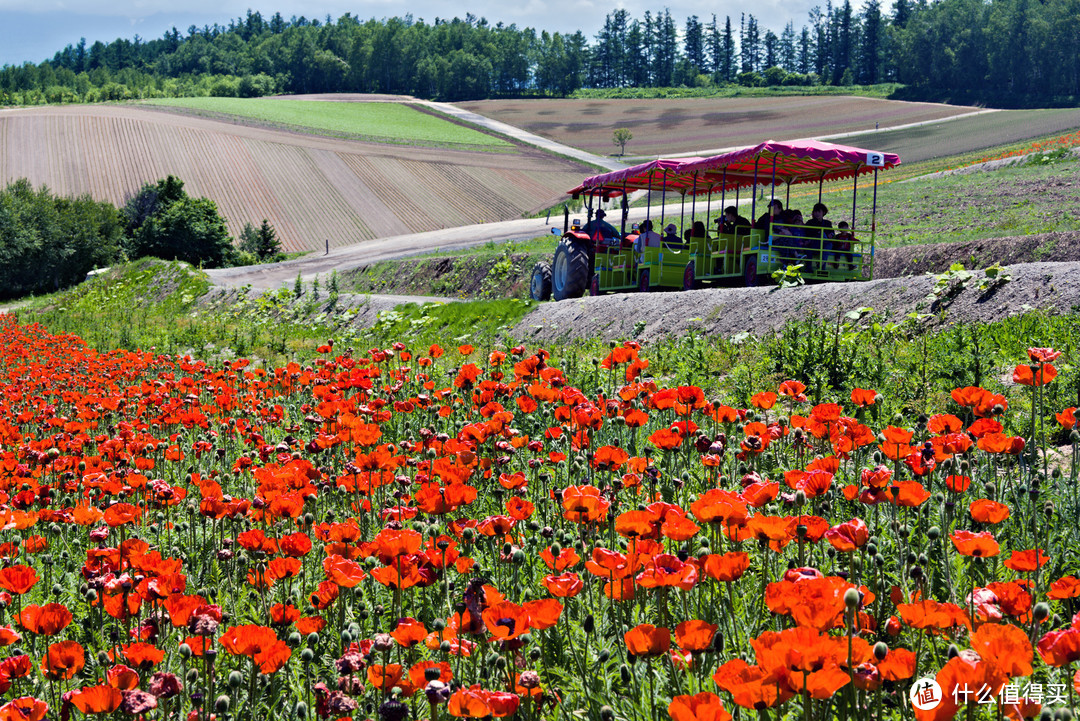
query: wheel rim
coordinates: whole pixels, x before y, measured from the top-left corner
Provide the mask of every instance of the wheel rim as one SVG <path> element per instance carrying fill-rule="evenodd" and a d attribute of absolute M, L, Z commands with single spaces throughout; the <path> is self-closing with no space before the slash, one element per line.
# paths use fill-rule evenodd
<path fill-rule="evenodd" d="M 568 268 L 568 262 L 565 253 L 559 254 L 555 261 L 554 267 L 552 270 L 552 280 L 553 286 L 561 291 L 565 286 L 567 282 Z"/>

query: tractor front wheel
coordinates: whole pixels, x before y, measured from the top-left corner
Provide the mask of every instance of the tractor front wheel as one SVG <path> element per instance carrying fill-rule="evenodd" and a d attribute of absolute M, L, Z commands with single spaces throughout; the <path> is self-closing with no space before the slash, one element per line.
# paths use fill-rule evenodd
<path fill-rule="evenodd" d="M 532 273 L 530 291 L 530 296 L 533 300 L 544 301 L 550 299 L 552 292 L 552 273 L 550 265 L 545 262 L 537 262 L 534 266 Z"/>
<path fill-rule="evenodd" d="M 561 300 L 581 297 L 589 285 L 590 278 L 589 269 L 589 255 L 585 245 L 568 238 L 562 238 L 556 249 L 551 274 L 553 296 L 556 301 Z"/>

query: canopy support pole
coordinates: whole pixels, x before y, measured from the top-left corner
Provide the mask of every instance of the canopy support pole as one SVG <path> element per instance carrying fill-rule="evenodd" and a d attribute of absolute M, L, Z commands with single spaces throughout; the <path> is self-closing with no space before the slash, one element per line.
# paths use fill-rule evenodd
<path fill-rule="evenodd" d="M 692 201 L 692 220 L 691 218 L 692 226 L 696 221 L 696 197 L 697 193 L 696 189 L 697 183 L 697 174 L 695 171 L 693 178 Z"/>
<path fill-rule="evenodd" d="M 621 221 L 620 230 L 621 236 L 625 237 L 626 233 L 626 222 L 628 217 L 629 207 L 628 197 L 626 191 L 626 182 L 624 178 L 622 191 L 621 214 Z"/>
<path fill-rule="evenodd" d="M 647 195 L 647 207 L 646 220 L 651 220 L 651 202 L 652 180 L 652 170 L 649 174 L 649 179 Z"/>
<path fill-rule="evenodd" d="M 666 204 L 666 171 L 663 176 L 662 185 L 661 212 L 661 217 L 660 221 L 661 227 L 663 227 L 665 218 Z"/>
<path fill-rule="evenodd" d="M 790 187 L 792 183 L 789 181 L 786 187 L 786 192 L 785 207 L 790 208 Z"/>
<path fill-rule="evenodd" d="M 878 169 L 875 167 L 874 174 L 874 180 L 873 197 L 872 212 L 871 233 L 876 232 L 876 202 L 878 178 Z"/>
<path fill-rule="evenodd" d="M 758 166 L 760 158 L 755 156 L 753 184 L 754 190 L 752 202 L 751 218 L 756 218 L 756 204 L 758 180 Z"/>
<path fill-rule="evenodd" d="M 852 213 L 851 229 L 853 233 L 856 226 L 856 212 L 857 190 L 857 181 L 860 164 L 856 164 L 854 171 L 853 188 Z"/>
<path fill-rule="evenodd" d="M 776 176 L 776 169 L 778 156 L 774 154 L 774 159 L 772 171 L 771 184 L 771 193 L 770 204 L 775 198 Z"/>

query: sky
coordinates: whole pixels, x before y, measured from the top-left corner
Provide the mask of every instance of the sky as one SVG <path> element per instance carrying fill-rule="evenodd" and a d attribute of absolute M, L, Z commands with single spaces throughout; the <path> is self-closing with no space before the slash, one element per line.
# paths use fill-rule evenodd
<path fill-rule="evenodd" d="M 730 0 L 681 0 L 667 3 L 638 0 L 524 0 L 508 3 L 497 0 L 471 0 L 467 2 L 447 2 L 439 0 L 365 0 L 360 2 L 343 0 L 276 0 L 276 4 L 261 5 L 245 0 L 25 0 L 0 0 L 0 66 L 50 60 L 56 52 L 84 37 L 89 45 L 98 40 L 108 42 L 121 37 L 132 39 L 137 35 L 146 40 L 158 38 L 175 26 L 184 34 L 191 25 L 227 25 L 230 20 L 245 16 L 248 9 L 257 10 L 267 19 L 278 11 L 287 19 L 301 15 L 322 20 L 329 14 L 334 20 L 348 12 L 363 20 L 410 14 L 431 24 L 437 18 L 463 17 L 469 12 L 490 22 L 560 32 L 582 30 L 591 41 L 602 25 L 606 15 L 617 8 L 626 8 L 634 18 L 641 18 L 646 10 L 654 12 L 668 8 L 680 28 L 688 16 L 696 14 L 707 22 L 714 12 L 720 19 L 729 14 L 736 26 L 741 12 L 753 12 L 762 26 L 779 32 L 789 19 L 794 21 L 797 28 L 806 23 L 809 9 L 824 2 L 801 0 L 782 3 L 778 0 L 759 0 L 751 5 Z"/>

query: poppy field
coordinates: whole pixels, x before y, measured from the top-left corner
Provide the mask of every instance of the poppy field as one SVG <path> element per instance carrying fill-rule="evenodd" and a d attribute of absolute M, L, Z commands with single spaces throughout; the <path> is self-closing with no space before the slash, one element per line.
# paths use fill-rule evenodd
<path fill-rule="evenodd" d="M 78 337 L 0 317 L 0 720 L 80 719 L 594 719 L 1072 719 L 1080 683 L 1077 409 L 1059 401 L 1075 395 L 1071 352 L 1035 347 L 1013 359 L 1001 387 L 957 386 L 929 413 L 893 403 L 875 388 L 819 386 L 790 379 L 758 386 L 745 405 L 709 397 L 700 386 L 665 382 L 647 347 L 615 343 L 591 364 L 559 349 L 389 342 L 364 352 L 327 341 L 307 357 L 276 367 L 241 358 L 210 362 L 149 351 L 94 350 Z M 913 708 L 931 680 L 941 688 L 933 709 Z"/>

